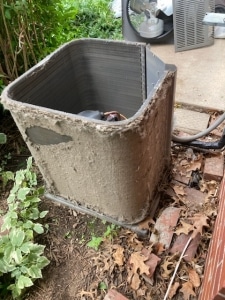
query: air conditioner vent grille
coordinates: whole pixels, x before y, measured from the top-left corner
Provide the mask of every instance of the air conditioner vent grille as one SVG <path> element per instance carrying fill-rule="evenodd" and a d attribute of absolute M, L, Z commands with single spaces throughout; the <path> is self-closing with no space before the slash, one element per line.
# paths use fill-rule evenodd
<path fill-rule="evenodd" d="M 215 0 L 173 0 L 173 8 L 174 28 L 175 52 L 181 51 L 188 50 L 210 45 L 214 43 L 213 34 L 213 26 L 207 26 L 202 24 L 203 19 L 206 12 L 215 12 Z"/>

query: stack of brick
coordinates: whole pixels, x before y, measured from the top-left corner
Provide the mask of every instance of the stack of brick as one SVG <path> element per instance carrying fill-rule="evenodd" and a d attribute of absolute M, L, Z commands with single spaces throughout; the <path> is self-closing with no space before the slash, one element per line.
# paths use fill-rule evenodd
<path fill-rule="evenodd" d="M 215 225 L 212 239 L 210 245 L 209 254 L 208 252 L 205 270 L 203 283 L 200 294 L 199 300 L 225 300 L 225 234 L 224 236 L 225 228 L 225 178 L 222 179 L 221 185 L 221 189 L 219 198 L 220 200 L 218 214 Z"/>

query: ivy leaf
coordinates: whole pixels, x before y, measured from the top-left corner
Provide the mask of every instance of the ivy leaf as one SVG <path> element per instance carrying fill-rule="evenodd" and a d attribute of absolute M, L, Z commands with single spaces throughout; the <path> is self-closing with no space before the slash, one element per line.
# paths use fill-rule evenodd
<path fill-rule="evenodd" d="M 17 247 L 21 246 L 25 237 L 25 235 L 24 231 L 20 230 L 21 229 L 12 228 L 9 234 L 9 237 L 13 246 L 19 246 Z"/>
<path fill-rule="evenodd" d="M 14 192 L 18 191 L 18 188 L 21 186 L 24 179 L 24 172 L 22 171 L 17 171 L 16 173 L 15 180 L 15 184 L 13 189 L 13 193 Z"/>
<path fill-rule="evenodd" d="M 7 197 L 7 202 L 8 204 L 11 203 L 15 200 L 15 195 L 16 194 L 12 193 L 12 190 L 11 192 L 8 198 Z"/>
<path fill-rule="evenodd" d="M 8 286 L 7 289 L 12 291 L 12 295 L 14 299 L 18 298 L 21 294 L 21 289 L 17 286 L 14 284 L 12 284 Z"/>
<path fill-rule="evenodd" d="M 50 262 L 46 257 L 42 256 L 43 257 L 39 257 L 37 261 L 37 266 L 41 269 L 48 265 Z"/>
<path fill-rule="evenodd" d="M 22 275 L 18 278 L 17 287 L 22 290 L 23 289 L 25 288 L 23 287 L 28 287 L 33 285 L 33 282 L 32 281 L 29 277 Z"/>
<path fill-rule="evenodd" d="M 26 221 L 23 225 L 23 228 L 28 229 L 32 228 L 34 223 L 31 221 L 30 220 Z"/>
<path fill-rule="evenodd" d="M 8 230 L 11 228 L 11 218 L 9 213 L 7 213 L 4 218 L 4 222 L 2 226 L 1 227 L 1 232 L 5 232 L 3 231 Z"/>
<path fill-rule="evenodd" d="M 32 157 L 29 157 L 27 160 L 27 168 L 28 170 L 31 169 L 32 165 Z"/>
<path fill-rule="evenodd" d="M 42 211 L 39 216 L 40 218 L 44 218 L 48 213 L 48 211 Z"/>
<path fill-rule="evenodd" d="M 42 255 L 45 247 L 42 245 L 36 244 L 32 244 L 31 251 L 32 253 L 37 255 L 38 256 Z"/>
<path fill-rule="evenodd" d="M 4 256 L 5 260 L 9 263 L 11 262 L 11 259 L 13 251 L 15 251 L 15 247 L 10 243 L 7 243 L 9 244 L 5 247 Z"/>
<path fill-rule="evenodd" d="M 23 201 L 24 200 L 26 199 L 26 195 L 30 192 L 30 188 L 24 187 L 22 189 L 21 187 L 18 191 L 18 199 Z"/>
<path fill-rule="evenodd" d="M 22 256 L 21 251 L 19 248 L 17 249 L 11 253 L 11 257 L 15 260 L 15 263 L 19 265 L 20 263 L 21 265 L 22 260 Z"/>
<path fill-rule="evenodd" d="M 41 234 L 44 232 L 44 229 L 42 225 L 38 223 L 34 225 L 33 229 L 36 233 Z"/>
<path fill-rule="evenodd" d="M 8 273 L 13 271 L 17 268 L 12 264 L 7 263 L 9 262 L 2 260 L 4 259 L 0 259 L 0 272 L 3 273 Z"/>
<path fill-rule="evenodd" d="M 30 253 L 30 249 L 32 248 L 33 243 L 31 242 L 25 242 L 27 243 L 23 243 L 23 244 L 20 248 L 21 251 L 26 254 Z"/>
<path fill-rule="evenodd" d="M 38 267 L 34 265 L 30 267 L 27 271 L 28 275 L 33 278 L 42 278 L 42 276 L 41 269 Z"/>
<path fill-rule="evenodd" d="M 8 270 L 6 262 L 1 259 L 0 262 L 0 272 L 3 273 L 3 274 L 8 272 Z"/>
<path fill-rule="evenodd" d="M 39 218 L 39 212 L 38 208 L 33 208 L 30 214 L 30 218 L 36 220 Z"/>
<path fill-rule="evenodd" d="M 7 215 L 12 219 L 18 219 L 18 215 L 16 211 L 9 211 Z"/>
<path fill-rule="evenodd" d="M 18 278 L 21 274 L 21 270 L 17 268 L 15 270 L 11 272 L 11 277 L 15 277 Z"/>

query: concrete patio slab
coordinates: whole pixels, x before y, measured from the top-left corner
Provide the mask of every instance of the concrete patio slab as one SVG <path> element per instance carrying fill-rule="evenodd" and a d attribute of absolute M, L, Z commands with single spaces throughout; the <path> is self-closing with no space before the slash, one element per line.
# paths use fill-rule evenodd
<path fill-rule="evenodd" d="M 175 121 L 174 122 L 174 129 L 176 129 L 183 132 L 191 134 L 196 134 L 204 130 L 208 127 L 210 116 L 209 114 L 203 113 L 198 112 L 185 109 L 180 109 L 178 108 L 174 110 Z"/>
<path fill-rule="evenodd" d="M 224 49 L 225 45 L 225 39 L 215 39 L 214 45 L 197 49 L 175 53 L 174 43 L 157 45 L 151 45 L 151 51 L 166 63 L 177 65 L 177 79 L 175 99 L 176 103 L 180 103 L 188 106 L 189 107 L 197 107 L 204 110 L 204 111 L 208 109 L 221 111 L 225 110 L 225 53 Z"/>

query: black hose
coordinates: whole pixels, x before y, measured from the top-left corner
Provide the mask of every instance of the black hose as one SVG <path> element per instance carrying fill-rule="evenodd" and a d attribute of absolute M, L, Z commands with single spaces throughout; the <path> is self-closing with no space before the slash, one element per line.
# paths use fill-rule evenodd
<path fill-rule="evenodd" d="M 187 144 L 187 143 L 195 140 L 205 136 L 211 132 L 213 130 L 219 126 L 225 119 L 225 111 L 214 123 L 205 130 L 195 135 L 186 137 L 179 137 L 175 135 L 172 135 L 172 141 L 179 143 Z"/>

